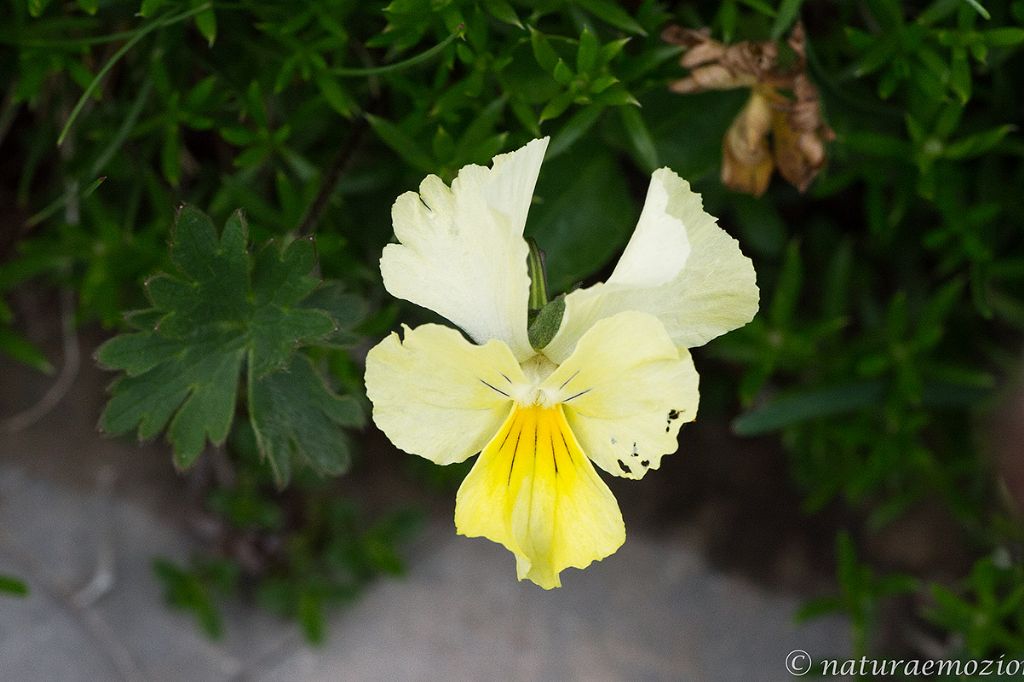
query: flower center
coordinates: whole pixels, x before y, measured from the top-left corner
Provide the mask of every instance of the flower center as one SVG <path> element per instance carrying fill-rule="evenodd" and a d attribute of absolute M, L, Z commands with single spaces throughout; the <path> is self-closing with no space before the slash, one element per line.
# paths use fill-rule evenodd
<path fill-rule="evenodd" d="M 542 354 L 538 354 L 523 362 L 521 366 L 528 383 L 512 387 L 511 396 L 521 407 L 529 407 L 536 406 L 549 409 L 558 403 L 558 392 L 549 388 L 541 388 L 542 383 L 558 367 Z"/>

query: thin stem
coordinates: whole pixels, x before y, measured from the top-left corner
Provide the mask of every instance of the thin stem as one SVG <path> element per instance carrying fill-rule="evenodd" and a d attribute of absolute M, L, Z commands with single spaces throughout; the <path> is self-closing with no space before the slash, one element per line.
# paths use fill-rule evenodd
<path fill-rule="evenodd" d="M 529 309 L 534 311 L 542 309 L 548 302 L 547 285 L 543 254 L 536 243 L 532 238 L 528 238 L 529 252 L 527 262 L 530 279 L 529 302 Z"/>
<path fill-rule="evenodd" d="M 57 146 L 62 145 L 73 124 L 81 112 L 85 104 L 103 79 L 120 59 L 139 41 L 154 30 L 174 24 L 196 15 L 210 8 L 210 2 L 181 13 L 156 20 L 135 32 L 134 36 L 118 49 L 99 71 L 79 98 L 57 140 Z"/>
<path fill-rule="evenodd" d="M 448 45 L 462 36 L 464 26 L 460 24 L 452 34 L 436 45 L 419 54 L 399 62 L 379 66 L 367 67 L 356 67 L 352 68 L 342 67 L 331 69 L 332 74 L 345 77 L 361 77 L 377 75 L 403 70 L 429 60 L 440 52 Z"/>
<path fill-rule="evenodd" d="M 348 167 L 368 128 L 366 116 L 359 118 L 353 125 L 346 141 L 325 176 L 320 189 L 300 223 L 297 229 L 298 236 L 310 235 L 315 229 L 320 218 L 345 171 Z"/>

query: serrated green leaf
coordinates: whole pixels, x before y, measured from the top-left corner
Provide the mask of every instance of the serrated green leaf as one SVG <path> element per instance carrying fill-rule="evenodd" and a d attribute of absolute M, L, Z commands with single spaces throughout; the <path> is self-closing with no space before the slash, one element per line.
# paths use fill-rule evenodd
<path fill-rule="evenodd" d="M 288 481 L 293 460 L 297 460 L 324 474 L 338 474 L 346 471 L 350 463 L 349 446 L 342 427 L 362 426 L 363 416 L 359 404 L 350 396 L 338 396 L 328 389 L 308 358 L 296 354 L 288 368 L 259 377 L 249 375 L 249 403 L 250 415 L 261 454 L 271 467 L 278 485 L 282 486 Z"/>
<path fill-rule="evenodd" d="M 136 429 L 140 438 L 151 438 L 166 428 L 179 468 L 191 466 L 208 440 L 219 445 L 226 439 L 235 410 L 242 364 L 247 359 L 251 376 L 258 378 L 288 365 L 297 347 L 330 336 L 339 326 L 328 312 L 307 306 L 304 300 L 319 284 L 311 274 L 317 260 L 312 239 L 295 240 L 284 249 L 272 240 L 254 255 L 249 255 L 246 222 L 241 212 L 234 213 L 219 236 L 208 216 L 188 205 L 180 211 L 172 234 L 171 259 L 178 274 L 151 277 L 146 289 L 154 308 L 135 314 L 137 332 L 121 335 L 100 346 L 96 358 L 101 365 L 126 372 L 113 386 L 111 398 L 101 418 L 101 428 L 114 435 Z"/>
<path fill-rule="evenodd" d="M 366 301 L 358 295 L 347 292 L 342 282 L 332 281 L 325 283 L 310 294 L 303 302 L 302 306 L 322 310 L 332 317 L 337 328 L 333 333 L 314 343 L 318 345 L 327 345 L 339 347 L 349 347 L 356 344 L 361 337 L 351 330 L 366 318 L 369 311 Z"/>

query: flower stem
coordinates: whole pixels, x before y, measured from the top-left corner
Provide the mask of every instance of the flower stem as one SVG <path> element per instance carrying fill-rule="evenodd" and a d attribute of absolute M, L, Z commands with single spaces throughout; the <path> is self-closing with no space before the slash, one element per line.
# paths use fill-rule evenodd
<path fill-rule="evenodd" d="M 548 303 L 547 285 L 543 254 L 536 243 L 531 237 L 526 239 L 529 246 L 529 253 L 527 261 L 530 280 L 529 307 L 530 311 L 538 311 Z"/>

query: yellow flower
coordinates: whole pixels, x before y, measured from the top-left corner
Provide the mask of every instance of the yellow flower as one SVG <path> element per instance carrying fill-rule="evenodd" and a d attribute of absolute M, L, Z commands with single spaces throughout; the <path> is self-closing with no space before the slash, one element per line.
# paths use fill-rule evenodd
<path fill-rule="evenodd" d="M 688 350 L 751 320 L 758 307 L 758 295 L 752 263 L 704 210 L 699 196 L 669 168 L 655 171 L 636 230 L 608 281 L 568 293 L 559 330 L 542 350 L 531 347 L 527 330 L 530 279 L 523 231 L 547 142 L 546 138 L 494 159 L 492 167 L 466 166 L 449 188 L 437 176 L 428 176 L 417 191 L 400 195 L 391 210 L 398 243 L 386 246 L 381 259 L 382 280 L 390 294 L 433 310 L 459 326 L 468 337 L 442 325 L 428 324 L 387 337 L 368 353 L 365 380 L 375 422 L 397 447 L 442 465 L 460 462 L 481 453 L 457 494 L 455 520 L 458 534 L 500 542 L 516 556 L 518 577 L 548 588 L 560 586 L 559 572 L 568 567 L 582 568 L 615 552 L 626 537 L 619 506 L 593 465 L 612 475 L 640 479 L 676 448 L 680 425 L 696 418 L 699 380 Z"/>

